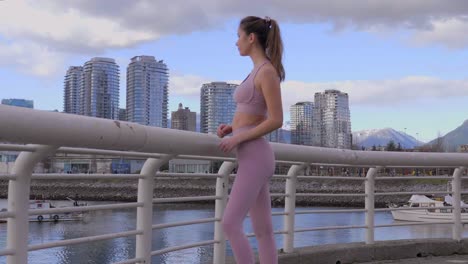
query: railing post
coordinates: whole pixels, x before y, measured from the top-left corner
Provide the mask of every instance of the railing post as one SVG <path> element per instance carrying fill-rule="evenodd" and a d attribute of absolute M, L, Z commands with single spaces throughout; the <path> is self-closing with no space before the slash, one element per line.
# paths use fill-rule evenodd
<path fill-rule="evenodd" d="M 367 230 L 366 231 L 366 244 L 374 244 L 375 237 L 374 236 L 374 232 L 375 210 L 374 212 L 375 206 L 375 176 L 379 167 L 377 168 L 370 168 L 367 173 L 366 177 L 365 188 L 365 195 L 366 193 L 365 202 L 365 210 L 366 208 L 365 217 L 365 222 Z"/>
<path fill-rule="evenodd" d="M 283 251 L 286 253 L 292 253 L 294 250 L 294 236 L 295 218 L 296 196 L 297 176 L 308 164 L 303 164 L 301 165 L 293 165 L 289 170 L 287 175 L 288 177 L 286 181 L 285 192 L 285 214 L 283 218 L 285 234 L 283 234 Z"/>
<path fill-rule="evenodd" d="M 226 245 L 226 241 L 222 227 L 222 223 L 221 220 L 223 216 L 227 203 L 228 199 L 229 176 L 237 164 L 233 162 L 229 162 L 225 161 L 221 166 L 218 172 L 218 174 L 223 176 L 217 178 L 216 187 L 216 196 L 220 196 L 223 198 L 215 200 L 215 219 L 221 219 L 215 221 L 214 228 L 214 240 L 219 242 L 214 244 L 213 263 L 220 264 L 225 264 Z"/>
<path fill-rule="evenodd" d="M 154 182 L 154 177 L 161 166 L 165 164 L 175 156 L 173 155 L 164 155 L 158 159 L 150 158 L 145 161 L 140 174 L 145 177 L 138 180 L 138 203 L 143 203 L 143 206 L 137 208 L 137 230 L 143 230 L 143 234 L 136 236 L 136 251 L 135 258 L 144 258 L 144 261 L 138 263 L 151 263 L 152 239 L 153 202 Z"/>
<path fill-rule="evenodd" d="M 453 239 L 459 242 L 461 239 L 463 230 L 461 220 L 461 174 L 464 168 L 460 167 L 461 168 L 456 168 L 454 171 L 452 183 L 452 187 L 453 207 L 454 207 L 453 212 L 453 217 L 454 225 L 452 231 L 452 235 Z"/>
<path fill-rule="evenodd" d="M 15 179 L 9 181 L 8 192 L 8 211 L 13 212 L 15 217 L 7 219 L 7 249 L 13 249 L 15 253 L 12 255 L 7 256 L 7 264 L 26 264 L 28 261 L 28 247 L 29 225 L 29 216 L 28 212 L 29 208 L 30 186 L 32 173 L 35 165 L 44 158 L 54 153 L 58 147 L 45 145 L 36 145 L 37 149 L 33 152 L 21 152 L 15 162 L 12 172 L 16 177 Z"/>

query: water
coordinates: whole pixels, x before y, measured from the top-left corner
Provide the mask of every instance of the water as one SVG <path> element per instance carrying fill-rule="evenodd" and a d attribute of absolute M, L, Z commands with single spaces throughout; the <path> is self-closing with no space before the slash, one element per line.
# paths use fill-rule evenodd
<path fill-rule="evenodd" d="M 31 222 L 29 226 L 29 244 L 31 245 L 87 236 L 92 236 L 134 230 L 136 226 L 136 209 L 120 209 L 94 212 L 90 212 L 83 221 L 61 222 L 56 223 L 50 222 L 39 223 Z M 35 251 L 30 252 L 28 263 L 35 264 L 61 264 L 70 263 L 74 264 L 89 263 L 101 264 L 117 262 L 135 257 L 135 237 L 129 237 Z M 153 250 L 182 245 L 213 239 L 213 223 L 207 223 L 181 227 L 176 227 L 153 231 Z M 387 240 L 421 238 L 450 238 L 452 233 L 450 225 L 432 225 L 428 226 L 418 226 L 378 228 L 375 233 L 376 240 Z M 295 240 L 296 247 L 326 244 L 357 242 L 365 241 L 365 229 L 346 229 L 344 230 L 332 230 L 296 233 Z M 155 209 L 153 219 L 154 224 L 178 221 L 184 221 L 214 217 L 214 206 L 196 205 L 157 205 Z M 296 215 L 296 228 L 305 228 L 325 226 L 363 225 L 365 221 L 364 213 L 345 213 L 329 214 Z M 183 264 L 211 263 L 213 246 L 205 246 L 162 255 L 153 257 L 152 263 L 170 264 L 174 263 Z M 393 219 L 389 212 L 377 212 L 375 221 L 377 225 L 392 223 Z M 6 224 L 0 224 L 0 249 L 4 249 L 6 245 Z M 273 220 L 275 230 L 282 230 L 283 216 L 274 216 Z M 247 234 L 253 232 L 248 218 L 245 223 L 245 227 Z M 282 236 L 277 234 L 276 239 L 278 248 L 282 247 Z M 56 202 L 58 207 L 70 203 L 66 201 Z M 6 207 L 6 200 L 0 200 L 0 208 Z M 313 210 L 326 208 L 301 208 L 297 210 Z M 250 238 L 252 246 L 256 248 L 255 238 Z M 6 263 L 6 257 L 0 257 L 0 263 Z M 464 237 L 468 237 L 468 228 L 465 228 Z M 273 211 L 283 211 L 283 208 L 274 208 Z M 88 202 L 88 204 L 102 204 L 99 202 Z M 228 255 L 232 255 L 228 245 Z"/>

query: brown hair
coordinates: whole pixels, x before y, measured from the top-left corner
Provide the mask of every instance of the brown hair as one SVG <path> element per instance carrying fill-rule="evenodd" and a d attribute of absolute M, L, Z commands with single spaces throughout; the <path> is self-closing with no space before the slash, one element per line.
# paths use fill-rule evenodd
<path fill-rule="evenodd" d="M 278 23 L 274 19 L 268 18 L 270 17 L 261 18 L 254 16 L 249 16 L 242 19 L 239 25 L 241 29 L 245 31 L 247 35 L 254 33 L 257 37 L 258 40 L 272 64 L 275 68 L 281 81 L 284 81 L 285 77 L 285 71 L 282 62 L 283 44 Z"/>

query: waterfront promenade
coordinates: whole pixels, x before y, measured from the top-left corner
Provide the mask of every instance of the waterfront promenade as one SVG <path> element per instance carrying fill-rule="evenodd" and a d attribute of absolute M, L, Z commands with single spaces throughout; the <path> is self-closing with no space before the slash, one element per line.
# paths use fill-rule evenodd
<path fill-rule="evenodd" d="M 403 263 L 407 264 L 420 263 L 440 264 L 447 263 L 468 263 L 468 238 L 456 243 L 450 239 L 414 239 L 410 240 L 388 241 L 380 241 L 371 245 L 363 243 L 352 243 L 328 245 L 298 248 L 292 253 L 279 253 L 280 264 L 358 264 L 356 263 L 366 264 Z M 234 260 L 231 258 L 225 263 L 230 264 L 235 264 Z"/>

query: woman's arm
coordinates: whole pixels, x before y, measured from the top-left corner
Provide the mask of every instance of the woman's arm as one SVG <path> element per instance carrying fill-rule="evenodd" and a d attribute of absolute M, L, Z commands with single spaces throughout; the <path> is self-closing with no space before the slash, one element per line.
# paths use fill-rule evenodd
<path fill-rule="evenodd" d="M 231 133 L 232 133 L 232 126 L 225 124 L 220 124 L 217 129 L 217 133 L 218 137 L 222 138 L 227 135 Z"/>

